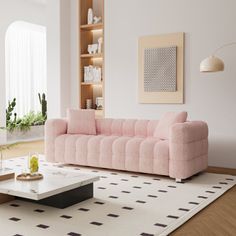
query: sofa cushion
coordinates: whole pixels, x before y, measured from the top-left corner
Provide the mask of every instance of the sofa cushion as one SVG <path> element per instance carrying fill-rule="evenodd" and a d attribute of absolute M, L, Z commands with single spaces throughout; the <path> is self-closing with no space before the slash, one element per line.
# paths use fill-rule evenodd
<path fill-rule="evenodd" d="M 164 140 L 169 139 L 169 131 L 171 126 L 176 123 L 183 123 L 186 121 L 187 117 L 187 112 L 181 112 L 177 113 L 173 112 L 166 112 L 161 118 L 156 128 L 154 133 L 154 137 L 156 137 Z"/>
<path fill-rule="evenodd" d="M 67 133 L 70 134 L 79 134 L 96 135 L 96 130 L 95 111 L 93 110 L 89 110 L 91 109 L 85 110 L 81 109 L 77 110 L 73 109 L 69 109 L 67 110 L 68 126 Z"/>

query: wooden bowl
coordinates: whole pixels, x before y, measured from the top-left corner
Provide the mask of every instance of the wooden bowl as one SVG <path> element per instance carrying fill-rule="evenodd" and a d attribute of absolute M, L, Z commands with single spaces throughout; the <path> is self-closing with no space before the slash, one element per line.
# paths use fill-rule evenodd
<path fill-rule="evenodd" d="M 18 180 L 23 181 L 31 181 L 43 179 L 43 175 L 39 173 L 37 174 L 23 173 L 19 175 L 15 178 Z"/>

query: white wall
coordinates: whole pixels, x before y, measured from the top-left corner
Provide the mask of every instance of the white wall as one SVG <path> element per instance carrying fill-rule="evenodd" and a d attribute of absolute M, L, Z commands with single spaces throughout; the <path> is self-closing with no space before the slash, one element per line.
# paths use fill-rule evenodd
<path fill-rule="evenodd" d="M 5 34 L 9 25 L 15 21 L 22 20 L 20 21 L 25 21 L 41 25 L 46 25 L 45 12 L 45 5 L 40 3 L 36 1 L 22 0 L 0 0 L 0 126 L 5 126 L 5 110 L 6 106 L 5 91 Z"/>
<path fill-rule="evenodd" d="M 71 15 L 70 28 L 71 32 L 70 33 L 71 52 L 70 57 L 71 55 L 70 61 L 71 69 L 70 73 L 71 73 L 70 94 L 70 107 L 74 108 L 78 108 L 80 103 L 79 92 L 79 74 L 80 68 L 78 54 L 79 56 L 79 30 L 78 23 L 79 11 L 78 0 L 71 0 L 71 6 L 70 17 Z"/>
<path fill-rule="evenodd" d="M 235 12 L 236 6 L 236 0 L 177 0 L 105 0 L 105 74 L 106 80 L 105 97 L 106 117 L 137 118 L 158 119 L 165 111 L 177 111 L 186 110 L 189 114 L 189 119 L 194 120 L 203 120 L 208 123 L 210 132 L 210 142 L 209 165 L 233 168 L 236 168 L 236 110 L 235 106 L 236 96 L 236 68 L 235 64 L 236 56 L 236 47 L 225 49 L 218 53 L 224 59 L 226 66 L 225 72 L 214 74 L 200 74 L 199 69 L 199 64 L 201 60 L 207 56 L 219 46 L 227 42 L 236 41 L 236 27 L 235 29 L 236 16 Z M 138 104 L 138 37 L 146 35 L 154 35 L 173 32 L 186 32 L 185 63 L 185 105 L 145 104 Z"/>
<path fill-rule="evenodd" d="M 70 89 L 71 81 L 71 41 L 70 32 L 71 18 L 70 14 L 71 8 L 71 1 L 65 0 L 47 0 L 47 41 L 48 47 L 47 51 L 48 55 L 48 60 L 47 64 L 48 68 L 48 115 L 49 118 L 65 117 L 67 107 L 69 107 L 71 102 L 70 95 L 71 87 Z"/>
<path fill-rule="evenodd" d="M 60 50 L 60 42 L 61 44 L 60 35 L 60 0 L 49 0 L 47 4 L 47 10 L 46 14 L 47 24 L 47 93 L 48 115 L 49 118 L 60 117 L 61 115 L 61 82 L 60 78 L 61 74 L 60 67 L 61 67 L 60 56 L 61 55 Z"/>

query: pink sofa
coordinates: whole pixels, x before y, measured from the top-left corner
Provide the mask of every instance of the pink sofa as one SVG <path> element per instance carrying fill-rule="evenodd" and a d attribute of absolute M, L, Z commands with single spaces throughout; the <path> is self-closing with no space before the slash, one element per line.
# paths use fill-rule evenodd
<path fill-rule="evenodd" d="M 46 122 L 45 135 L 45 147 L 46 159 L 51 162 L 57 162 L 87 166 L 113 169 L 169 176 L 176 179 L 176 181 L 180 181 L 206 169 L 208 164 L 208 127 L 206 123 L 201 121 L 193 121 L 173 124 L 169 129 L 168 137 L 164 140 L 153 136 L 159 120 L 135 120 L 113 119 L 96 119 L 96 135 L 72 134 L 67 133 L 68 120 L 64 119 L 51 119 Z"/>

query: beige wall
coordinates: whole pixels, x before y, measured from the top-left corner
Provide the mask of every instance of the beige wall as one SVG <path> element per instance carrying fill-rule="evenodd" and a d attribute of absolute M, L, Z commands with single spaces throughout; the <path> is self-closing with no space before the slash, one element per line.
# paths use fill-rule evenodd
<path fill-rule="evenodd" d="M 207 56 L 219 46 L 227 42 L 236 41 L 236 13 L 235 15 L 236 4 L 236 0 L 139 0 L 105 0 L 105 62 L 106 84 L 105 93 L 106 117 L 137 118 L 157 119 L 166 111 L 175 111 L 186 110 L 189 114 L 189 119 L 198 120 L 204 120 L 209 123 L 210 135 L 210 151 L 209 164 L 212 166 L 218 166 L 236 168 L 236 108 L 235 104 L 236 98 L 236 47 L 229 48 L 221 51 L 218 55 L 224 59 L 226 66 L 225 72 L 214 74 L 200 74 L 199 69 L 199 64 L 201 60 Z M 147 104 L 138 104 L 138 37 L 146 35 L 152 35 L 175 32 L 180 32 L 182 31 L 186 33 L 185 67 L 185 104 L 181 105 Z"/>

